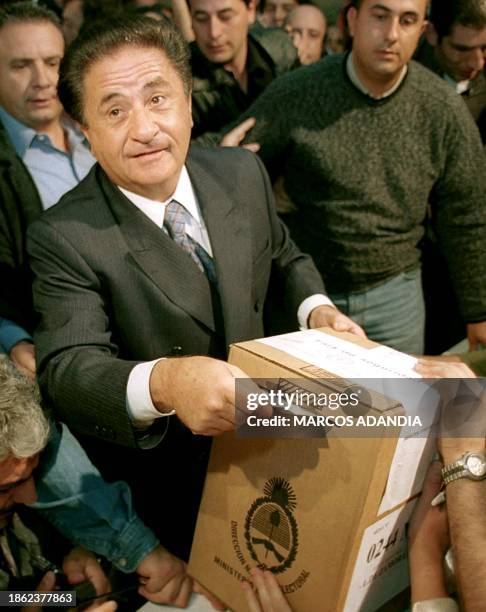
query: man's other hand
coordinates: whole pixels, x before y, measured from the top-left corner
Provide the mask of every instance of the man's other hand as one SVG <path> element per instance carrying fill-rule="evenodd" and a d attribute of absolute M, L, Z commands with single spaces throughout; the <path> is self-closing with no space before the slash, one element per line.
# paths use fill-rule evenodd
<path fill-rule="evenodd" d="M 74 585 L 87 581 L 91 582 L 98 596 L 109 592 L 111 588 L 109 581 L 95 556 L 90 552 L 80 547 L 74 547 L 63 561 L 63 570 L 69 584 Z"/>
<path fill-rule="evenodd" d="M 248 118 L 230 131 L 223 137 L 220 143 L 220 146 L 227 147 L 238 147 L 244 139 L 246 135 L 254 126 L 256 122 L 255 118 Z M 241 146 L 255 153 L 260 149 L 260 145 L 257 143 L 249 143 Z"/>
<path fill-rule="evenodd" d="M 48 571 L 43 577 L 37 587 L 36 591 L 41 593 L 55 590 L 56 581 L 56 577 L 53 571 Z M 21 608 L 21 612 L 41 612 L 42 608 L 38 606 L 26 606 Z"/>
<path fill-rule="evenodd" d="M 313 309 L 309 317 L 309 328 L 313 329 L 323 327 L 329 327 L 338 332 L 349 332 L 364 338 L 366 338 L 366 335 L 363 329 L 351 319 L 334 307 L 329 305 L 319 306 Z"/>
<path fill-rule="evenodd" d="M 414 369 L 424 378 L 475 378 L 476 376 L 474 372 L 464 363 L 450 359 L 446 361 L 442 358 L 438 357 L 420 357 Z"/>
<path fill-rule="evenodd" d="M 184 608 L 186 607 L 193 591 L 193 579 L 187 574 L 185 564 L 159 545 L 140 562 L 137 568 L 141 586 L 138 591 L 140 595 L 153 602 L 161 604 L 169 604 L 173 606 Z"/>
<path fill-rule="evenodd" d="M 235 378 L 249 378 L 242 370 L 225 362 L 210 358 L 197 357 L 172 358 L 160 360 L 153 368 L 150 379 L 150 393 L 155 407 L 161 412 L 166 413 L 174 410 L 179 419 L 195 434 L 214 436 L 235 429 L 236 412 L 235 405 Z"/>
<path fill-rule="evenodd" d="M 274 575 L 269 571 L 263 571 L 258 568 L 252 568 L 250 572 L 253 584 L 253 589 L 249 582 L 242 582 L 241 584 L 246 596 L 249 612 L 293 612 L 287 601 Z"/>
<path fill-rule="evenodd" d="M 36 371 L 35 348 L 31 342 L 25 341 L 20 341 L 12 347 L 9 357 L 20 372 L 32 379 L 35 379 Z"/>

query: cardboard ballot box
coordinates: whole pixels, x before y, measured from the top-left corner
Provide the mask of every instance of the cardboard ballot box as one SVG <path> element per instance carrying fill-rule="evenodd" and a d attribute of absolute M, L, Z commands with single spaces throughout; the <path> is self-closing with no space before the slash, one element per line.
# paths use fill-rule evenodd
<path fill-rule="evenodd" d="M 430 419 L 406 438 L 391 435 L 386 425 L 376 427 L 372 437 L 342 436 L 342 428 L 328 428 L 325 436 L 300 439 L 243 439 L 231 433 L 214 440 L 190 561 L 190 573 L 235 611 L 241 612 L 247 609 L 239 582 L 248 578 L 248 569 L 259 564 L 275 572 L 294 612 L 363 612 L 376 610 L 408 585 L 405 529 L 430 459 L 432 446 L 424 435 L 434 420 L 430 410 Z M 326 330 L 310 330 L 231 346 L 229 361 L 254 378 L 281 381 L 285 389 L 287 381 L 301 380 L 303 390 L 310 384 L 334 389 L 341 378 L 376 378 L 379 390 L 373 390 L 367 414 L 398 415 L 417 408 L 387 395 L 386 378 L 412 376 L 413 359 L 350 334 L 340 334 Z"/>

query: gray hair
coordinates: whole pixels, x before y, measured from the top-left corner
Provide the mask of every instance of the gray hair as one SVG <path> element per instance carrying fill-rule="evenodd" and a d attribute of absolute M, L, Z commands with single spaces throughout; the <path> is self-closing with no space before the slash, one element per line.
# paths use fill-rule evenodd
<path fill-rule="evenodd" d="M 16 458 L 27 458 L 33 456 L 41 451 L 47 443 L 49 432 L 48 422 L 40 406 L 40 395 L 37 385 L 19 372 L 6 356 L 0 356 L 0 462 L 12 455 Z"/>

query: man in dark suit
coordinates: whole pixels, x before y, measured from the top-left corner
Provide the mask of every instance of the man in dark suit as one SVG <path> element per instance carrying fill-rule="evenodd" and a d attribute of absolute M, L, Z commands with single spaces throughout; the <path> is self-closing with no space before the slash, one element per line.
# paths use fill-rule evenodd
<path fill-rule="evenodd" d="M 187 155 L 191 132 L 190 79 L 187 49 L 179 34 L 170 26 L 143 18 L 114 24 L 111 29 L 96 30 L 75 41 L 65 57 L 60 71 L 59 94 L 65 108 L 80 124 L 99 163 L 83 181 L 29 229 L 30 253 L 35 275 L 35 304 L 42 317 L 36 337 L 40 380 L 45 395 L 60 416 L 75 431 L 98 439 L 89 451 L 107 477 L 124 477 L 132 486 L 139 512 L 158 532 L 167 547 L 184 558 L 188 554 L 212 436 L 235 428 L 235 378 L 245 374 L 224 361 L 229 343 L 263 336 L 263 310 L 271 272 L 275 272 L 284 288 L 287 304 L 300 318 L 302 324 L 314 327 L 325 325 L 361 333 L 361 329 L 334 308 L 324 294 L 324 286 L 311 260 L 297 249 L 274 212 L 271 187 L 262 165 L 254 155 L 242 150 L 193 150 Z M 155 487 L 165 503 L 153 503 Z"/>

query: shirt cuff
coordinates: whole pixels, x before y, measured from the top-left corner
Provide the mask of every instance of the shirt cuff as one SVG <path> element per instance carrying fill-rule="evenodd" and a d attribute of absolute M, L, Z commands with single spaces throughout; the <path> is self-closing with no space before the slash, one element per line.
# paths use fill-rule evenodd
<path fill-rule="evenodd" d="M 176 412 L 162 413 L 157 410 L 153 404 L 150 392 L 150 378 L 153 368 L 160 359 L 157 359 L 152 361 L 139 364 L 132 369 L 128 378 L 126 394 L 126 404 L 128 413 L 135 426 L 146 428 L 153 424 L 155 419 L 172 415 Z"/>
<path fill-rule="evenodd" d="M 33 342 L 32 338 L 22 327 L 7 319 L 0 318 L 0 344 L 8 355 L 15 345 L 23 340 Z"/>
<path fill-rule="evenodd" d="M 311 313 L 316 307 L 321 306 L 334 306 L 333 302 L 331 301 L 329 297 L 323 294 L 315 294 L 305 299 L 300 305 L 298 309 L 297 316 L 300 330 L 304 330 L 308 329 L 308 320 Z"/>

